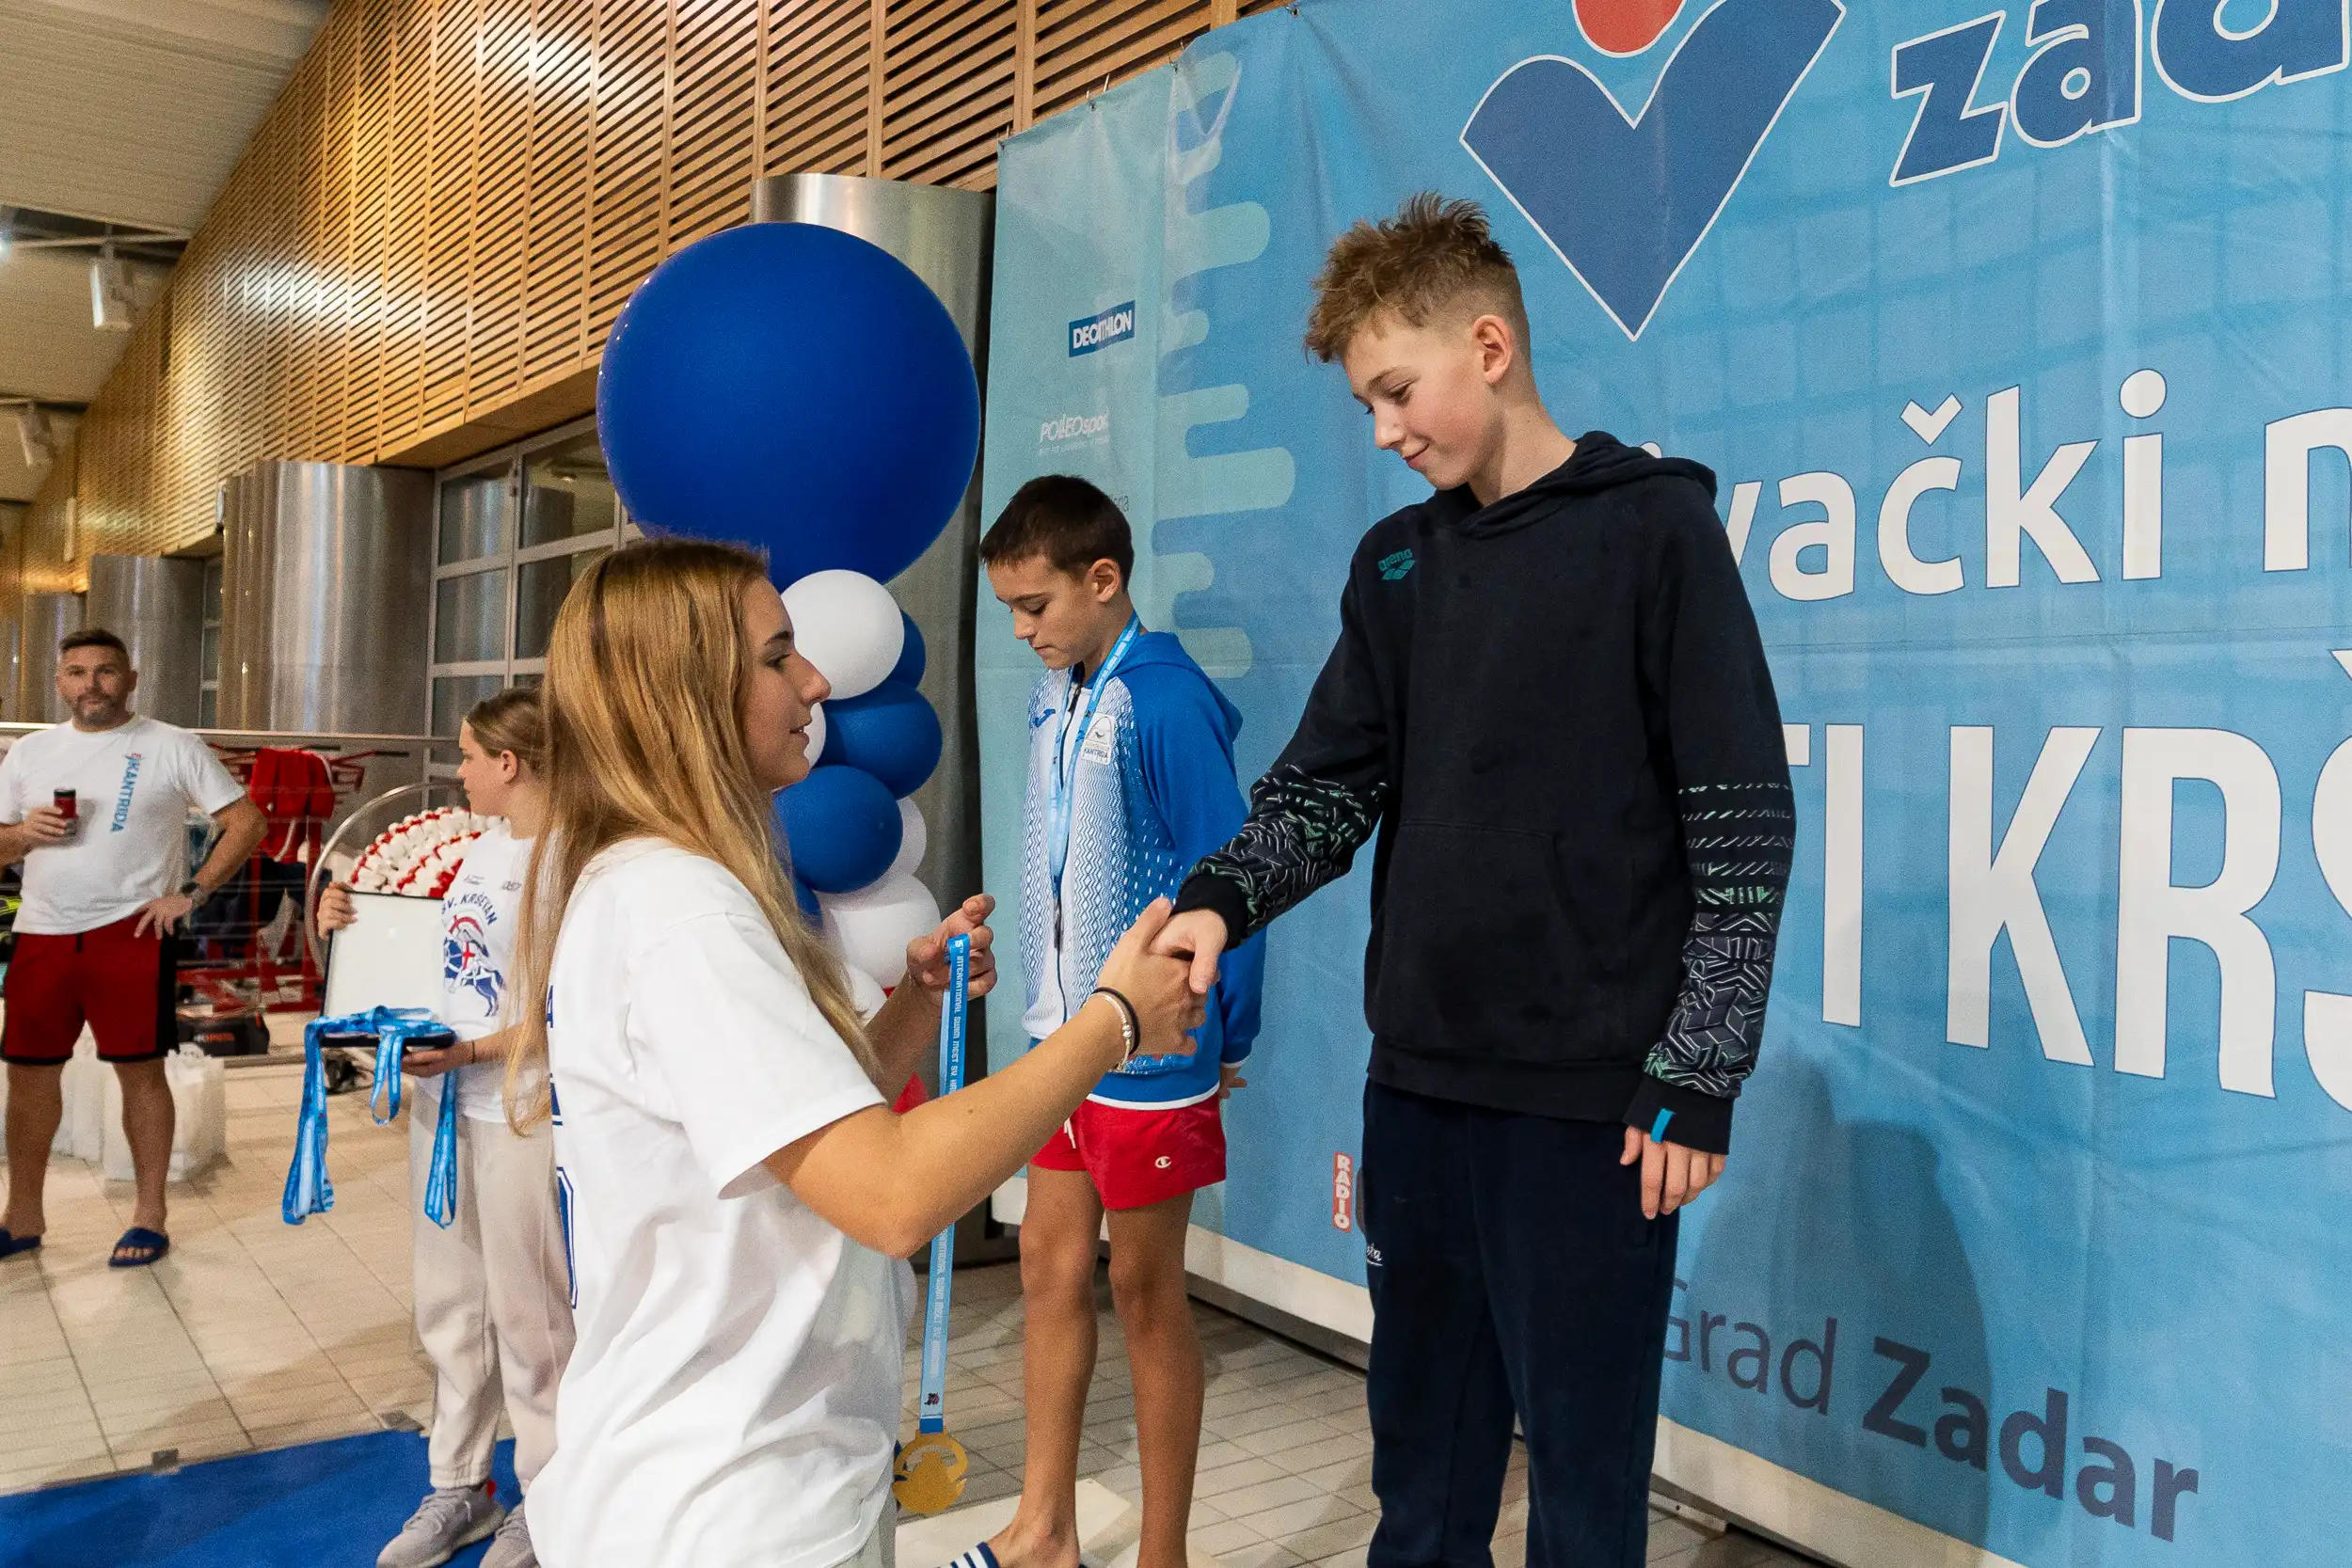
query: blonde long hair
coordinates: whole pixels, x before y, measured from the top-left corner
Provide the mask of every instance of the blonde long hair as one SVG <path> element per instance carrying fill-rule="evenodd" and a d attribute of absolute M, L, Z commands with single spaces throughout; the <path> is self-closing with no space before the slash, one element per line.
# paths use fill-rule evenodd
<path fill-rule="evenodd" d="M 583 870 L 602 850 L 633 838 L 654 838 L 716 862 L 749 889 L 825 1018 L 872 1076 L 880 1071 L 839 965 L 801 914 L 772 823 L 771 797 L 751 769 L 741 720 L 752 655 L 741 624 L 741 597 L 748 585 L 767 583 L 765 561 L 746 549 L 695 541 L 667 539 L 636 543 L 601 559 L 572 587 L 554 622 L 541 696 L 548 732 L 548 817 L 532 852 L 518 930 L 519 981 L 509 992 L 517 1009 L 506 1079 L 510 1123 L 522 1132 L 548 1117 L 545 1079 L 525 1101 L 519 1085 L 548 1060 L 548 989 L 564 917 Z"/>

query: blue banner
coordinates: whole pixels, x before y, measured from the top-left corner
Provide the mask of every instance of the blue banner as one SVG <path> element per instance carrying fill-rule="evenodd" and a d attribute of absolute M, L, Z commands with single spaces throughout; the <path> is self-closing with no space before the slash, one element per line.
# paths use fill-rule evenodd
<path fill-rule="evenodd" d="M 1880 0 L 1311 1 L 1209 34 L 1178 61 L 1008 142 L 1002 164 L 984 487 L 990 513 L 1037 472 L 1083 473 L 1117 495 L 1138 528 L 1137 601 L 1150 626 L 1177 632 L 1243 711 L 1246 778 L 1273 758 L 1334 638 L 1343 566 L 1365 527 L 1426 488 L 1372 439 L 1340 373 L 1300 349 L 1311 279 L 1338 232 L 1426 187 L 1484 202 L 1526 284 L 1537 380 L 1559 420 L 1708 463 L 1772 657 L 1788 731 L 1802 834 L 1762 1062 L 1743 1097 L 1725 1180 L 1685 1220 L 1664 1407 L 1672 1422 L 2013 1563 L 2338 1565 L 2352 1493 L 2352 1227 L 2333 1212 L 2352 1154 L 2352 81 L 2345 0 Z M 1274 928 L 1263 1042 L 1231 1114 L 1231 1179 L 1202 1220 L 1248 1247 L 1352 1285 L 1363 1278 L 1349 1201 L 1366 1039 L 1359 1003 L 1368 895 L 1361 869 Z M 977 651 L 989 884 L 1015 918 L 1025 697 L 1037 669 L 984 593 Z"/>

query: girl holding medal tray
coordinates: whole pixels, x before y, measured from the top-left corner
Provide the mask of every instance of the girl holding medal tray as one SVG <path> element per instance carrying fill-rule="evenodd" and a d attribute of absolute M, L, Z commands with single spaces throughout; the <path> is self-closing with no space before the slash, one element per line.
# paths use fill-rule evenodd
<path fill-rule="evenodd" d="M 500 1028 L 521 910 L 524 869 L 548 812 L 545 724 L 536 690 L 511 688 L 475 706 L 461 726 L 459 776 L 473 812 L 503 820 L 473 842 L 442 903 L 443 995 L 435 1011 L 457 1037 L 449 1050 L 407 1053 L 404 1069 L 420 1080 L 419 1104 L 411 1114 L 414 1298 L 419 1337 L 436 1365 L 437 1382 L 429 1459 L 433 1489 L 378 1560 L 378 1568 L 430 1568 L 495 1530 L 487 1568 L 530 1568 L 535 1561 L 521 1498 L 502 1513 L 489 1472 L 501 1408 L 516 1433 L 516 1472 L 527 1492 L 554 1447 L 556 1388 L 573 1341 L 569 1274 L 558 1209 L 553 1140 L 544 1130 L 519 1133 L 506 1126 L 503 1094 L 507 1032 Z M 459 1096 L 455 1218 L 445 1227 L 429 1220 L 424 1200 L 440 1093 Z M 331 884 L 320 901 L 319 926 L 329 932 L 352 925 L 357 913 L 346 888 Z"/>

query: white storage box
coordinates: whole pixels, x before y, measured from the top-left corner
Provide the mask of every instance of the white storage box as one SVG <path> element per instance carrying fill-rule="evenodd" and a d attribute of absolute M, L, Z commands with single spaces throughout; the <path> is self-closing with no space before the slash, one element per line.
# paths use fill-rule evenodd
<path fill-rule="evenodd" d="M 99 1061 L 94 1035 L 86 1027 L 62 1072 L 63 1114 L 52 1154 L 65 1154 L 96 1164 L 102 1157 L 106 1116 L 106 1092 L 114 1079 L 113 1070 Z"/>
<path fill-rule="evenodd" d="M 63 1113 L 51 1152 L 102 1164 L 106 1180 L 126 1181 L 135 1179 L 127 1140 L 121 1129 L 121 1097 L 118 1074 L 97 1057 L 94 1037 L 86 1029 L 61 1073 Z M 185 1181 L 226 1157 L 225 1065 L 184 1046 L 166 1059 L 166 1072 L 175 1101 L 175 1138 L 168 1180 Z M 0 1074 L 0 1116 L 5 1114 L 7 1092 L 5 1074 Z"/>
<path fill-rule="evenodd" d="M 165 1059 L 165 1069 L 175 1104 L 175 1129 L 168 1180 L 182 1182 L 204 1172 L 225 1156 L 226 1135 L 225 1068 L 221 1061 L 184 1046 Z M 119 1077 L 102 1065 L 103 1090 L 103 1165 L 105 1180 L 119 1181 L 135 1180 L 135 1172 L 128 1141 L 121 1125 L 122 1101 Z"/>

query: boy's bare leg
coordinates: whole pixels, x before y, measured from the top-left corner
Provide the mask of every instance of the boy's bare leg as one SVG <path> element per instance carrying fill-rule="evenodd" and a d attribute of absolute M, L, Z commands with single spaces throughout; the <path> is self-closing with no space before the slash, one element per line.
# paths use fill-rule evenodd
<path fill-rule="evenodd" d="M 1142 1527 L 1137 1568 L 1184 1568 L 1203 1410 L 1203 1361 L 1186 1290 L 1184 1250 L 1192 1199 L 1190 1193 L 1144 1208 L 1109 1213 L 1112 1295 L 1129 1348 L 1142 1472 Z"/>
<path fill-rule="evenodd" d="M 1025 1305 L 1025 1391 L 1026 1436 L 1023 1491 L 1013 1521 L 989 1544 L 1002 1568 L 1076 1568 L 1079 1559 L 1075 1514 L 1076 1468 L 1088 1393 L 1095 1365 L 1097 1342 L 1093 1283 L 1103 1210 L 1090 1177 L 1087 1173 L 1029 1167 L 1026 1208 L 1019 1234 Z"/>

